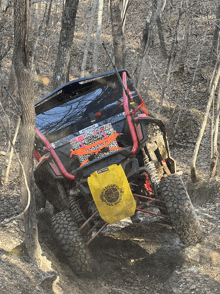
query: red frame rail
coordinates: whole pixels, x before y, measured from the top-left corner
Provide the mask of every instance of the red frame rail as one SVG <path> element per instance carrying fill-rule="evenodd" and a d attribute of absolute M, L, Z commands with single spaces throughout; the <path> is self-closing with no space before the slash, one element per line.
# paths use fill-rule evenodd
<path fill-rule="evenodd" d="M 138 141 L 137 136 L 135 130 L 135 128 L 132 122 L 132 120 L 131 113 L 129 107 L 128 98 L 126 94 L 124 88 L 123 91 L 123 102 L 125 114 L 127 120 L 131 135 L 133 143 L 132 153 L 131 156 L 133 156 L 136 152 L 137 154 L 138 146 Z M 122 80 L 126 89 L 127 89 L 127 77 L 126 72 L 123 72 L 122 75 Z"/>
<path fill-rule="evenodd" d="M 129 106 L 128 98 L 123 88 L 123 103 L 125 114 L 127 120 L 131 135 L 133 143 L 132 153 L 131 156 L 133 156 L 138 150 L 138 140 L 133 122 L 132 121 L 132 115 L 133 115 L 140 109 L 143 111 L 146 116 L 148 116 L 148 113 L 145 106 L 143 99 L 140 95 L 139 93 L 138 93 L 141 98 L 142 102 L 138 107 L 137 109 L 132 112 L 130 111 Z M 38 137 L 42 140 L 45 145 L 47 149 L 51 154 L 58 167 L 63 175 L 67 178 L 72 180 L 76 180 L 76 178 L 72 175 L 68 173 L 57 155 L 52 146 L 45 136 L 36 128 L 36 133 Z M 126 72 L 122 72 L 122 79 L 125 87 L 127 90 L 127 77 Z M 39 162 L 39 157 L 36 153 L 35 156 L 36 158 Z"/>
<path fill-rule="evenodd" d="M 133 156 L 136 152 L 137 154 L 138 146 L 138 140 L 133 122 L 132 121 L 132 113 L 130 111 L 129 107 L 128 98 L 124 90 L 123 91 L 123 103 L 126 117 L 130 131 L 133 142 L 132 154 L 130 155 Z M 65 177 L 71 180 L 76 180 L 76 178 L 72 175 L 68 173 L 57 155 L 54 149 L 50 143 L 44 135 L 36 128 L 36 133 L 38 137 L 42 140 L 46 147 L 49 152 L 50 152 L 60 171 Z M 126 72 L 122 72 L 122 79 L 126 89 L 127 89 L 127 77 Z M 146 110 L 146 108 L 144 104 L 142 97 L 142 104 L 136 110 L 133 114 L 136 113 L 137 110 L 141 108 L 145 110 Z M 36 153 L 35 155 L 36 159 L 39 161 L 40 157 L 39 159 Z M 147 116 L 147 111 L 145 112 L 144 110 L 144 112 Z"/>
<path fill-rule="evenodd" d="M 62 163 L 54 150 L 52 146 L 45 136 L 36 128 L 35 128 L 37 136 L 42 140 L 45 145 L 47 149 L 51 154 L 58 167 L 59 168 L 61 173 L 67 178 L 71 180 L 76 180 L 76 178 L 72 175 L 68 173 Z"/>

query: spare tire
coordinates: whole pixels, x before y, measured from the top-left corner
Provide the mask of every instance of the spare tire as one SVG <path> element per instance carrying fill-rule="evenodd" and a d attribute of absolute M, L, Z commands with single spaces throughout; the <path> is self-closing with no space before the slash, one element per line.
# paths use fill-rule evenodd
<path fill-rule="evenodd" d="M 176 174 L 173 174 L 168 176 L 161 179 L 160 183 L 160 187 L 159 189 L 161 198 L 165 203 L 172 224 L 175 229 L 179 235 L 182 242 L 188 245 L 197 243 L 201 241 L 202 237 L 202 230 L 196 214 L 193 206 L 190 199 L 182 180 L 180 176 Z"/>

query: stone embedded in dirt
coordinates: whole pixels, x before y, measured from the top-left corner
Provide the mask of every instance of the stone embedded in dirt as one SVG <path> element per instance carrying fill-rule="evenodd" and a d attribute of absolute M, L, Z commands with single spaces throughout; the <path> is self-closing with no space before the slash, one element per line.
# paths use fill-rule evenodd
<path fill-rule="evenodd" d="M 182 268 L 174 271 L 172 275 L 169 279 L 165 284 L 165 290 L 164 294 L 190 294 L 194 293 L 203 294 L 219 294 L 220 292 L 220 285 L 218 282 L 211 278 L 207 275 L 202 274 L 197 268 L 192 267 L 190 268 L 184 267 Z"/>

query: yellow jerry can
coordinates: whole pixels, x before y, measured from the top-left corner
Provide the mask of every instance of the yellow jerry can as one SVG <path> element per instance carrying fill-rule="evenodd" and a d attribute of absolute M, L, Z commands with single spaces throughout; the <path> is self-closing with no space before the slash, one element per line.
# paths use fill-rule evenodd
<path fill-rule="evenodd" d="M 92 173 L 88 179 L 88 184 L 93 197 L 95 203 L 102 219 L 107 222 L 111 224 L 130 216 L 132 216 L 135 212 L 136 207 L 136 203 L 130 188 L 127 178 L 121 165 L 114 164 L 108 167 Z"/>

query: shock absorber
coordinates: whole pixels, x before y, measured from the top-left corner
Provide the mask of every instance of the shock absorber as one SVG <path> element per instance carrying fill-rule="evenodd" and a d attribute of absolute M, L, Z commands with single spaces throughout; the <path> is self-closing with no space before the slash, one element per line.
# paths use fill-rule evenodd
<path fill-rule="evenodd" d="M 76 221 L 79 227 L 86 221 L 86 219 L 83 214 L 81 210 L 76 197 L 71 197 L 69 201 L 70 207 Z"/>
<path fill-rule="evenodd" d="M 147 168 L 149 170 L 150 176 L 152 182 L 156 187 L 156 189 L 159 185 L 159 179 L 155 165 L 152 161 L 150 161 L 149 157 L 146 152 L 143 146 L 142 151 L 144 158 L 144 164 Z"/>

